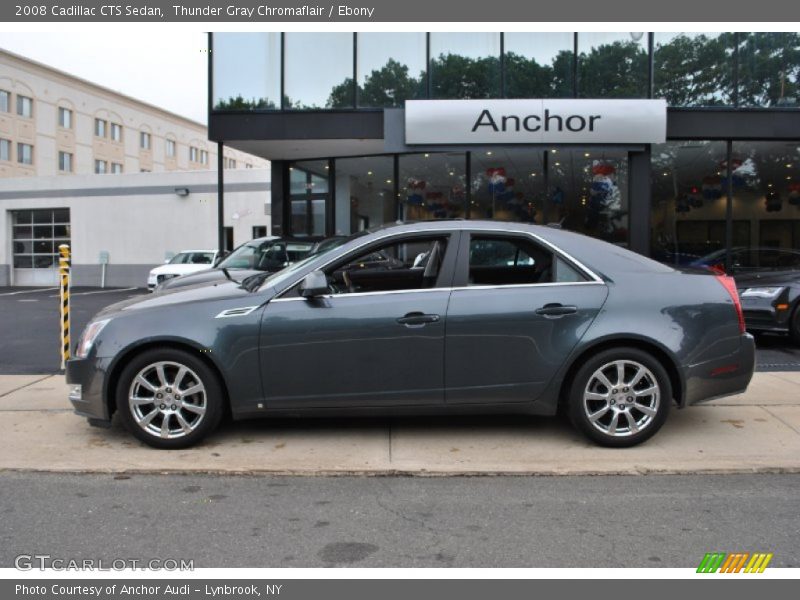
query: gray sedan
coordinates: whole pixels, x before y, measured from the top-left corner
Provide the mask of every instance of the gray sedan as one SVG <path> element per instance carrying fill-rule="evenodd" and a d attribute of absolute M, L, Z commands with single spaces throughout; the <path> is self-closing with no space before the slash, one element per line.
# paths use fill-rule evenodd
<path fill-rule="evenodd" d="M 108 307 L 88 324 L 66 369 L 75 411 L 97 425 L 107 424 L 115 411 L 134 436 L 157 448 L 182 448 L 197 443 L 217 427 L 226 412 L 237 418 L 315 415 L 380 415 L 510 413 L 550 416 L 563 409 L 578 429 L 598 444 L 616 447 L 631 446 L 652 437 L 664 423 L 673 404 L 679 407 L 746 390 L 754 369 L 754 343 L 745 328 L 734 280 L 705 271 L 679 271 L 604 242 L 555 228 L 497 222 L 445 221 L 398 225 L 356 235 L 341 245 L 276 273 L 189 287 L 151 297 L 139 297 Z"/>

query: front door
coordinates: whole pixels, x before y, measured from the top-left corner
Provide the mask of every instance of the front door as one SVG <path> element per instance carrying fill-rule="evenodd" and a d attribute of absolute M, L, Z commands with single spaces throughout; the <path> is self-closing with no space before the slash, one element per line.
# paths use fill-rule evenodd
<path fill-rule="evenodd" d="M 459 257 L 458 277 L 465 285 L 454 288 L 450 301 L 447 318 L 446 357 L 446 402 L 450 404 L 531 402 L 537 399 L 593 321 L 606 299 L 607 289 L 603 283 L 591 281 L 576 267 L 524 234 L 473 234 Z"/>
<path fill-rule="evenodd" d="M 444 401 L 444 345 L 445 321 L 456 250 L 449 234 L 427 235 L 400 238 L 353 253 L 325 269 L 331 293 L 320 298 L 304 299 L 293 290 L 270 302 L 263 313 L 260 338 L 260 363 L 267 408 L 290 408 L 440 404 Z"/>

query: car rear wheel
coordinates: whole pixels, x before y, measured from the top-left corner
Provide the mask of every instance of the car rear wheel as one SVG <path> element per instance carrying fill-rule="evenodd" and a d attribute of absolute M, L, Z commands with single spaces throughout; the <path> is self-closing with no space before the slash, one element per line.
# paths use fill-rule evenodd
<path fill-rule="evenodd" d="M 122 372 L 116 394 L 117 408 L 127 429 L 136 437 L 150 446 L 162 449 L 180 449 L 196 444 L 217 427 L 223 414 L 223 393 L 216 374 L 199 358 L 188 352 L 170 349 L 147 351 L 135 357 Z"/>
<path fill-rule="evenodd" d="M 603 351 L 587 360 L 576 374 L 569 391 L 569 413 L 573 425 L 592 440 L 601 445 L 612 447 L 630 447 L 647 440 L 659 430 L 666 420 L 672 400 L 672 392 L 669 377 L 661 363 L 650 354 L 636 348 L 616 348 Z"/>

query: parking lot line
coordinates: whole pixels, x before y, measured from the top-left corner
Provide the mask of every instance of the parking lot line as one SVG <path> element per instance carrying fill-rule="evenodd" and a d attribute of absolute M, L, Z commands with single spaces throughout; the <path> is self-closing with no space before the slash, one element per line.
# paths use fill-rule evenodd
<path fill-rule="evenodd" d="M 129 288 L 113 288 L 100 290 L 96 290 L 87 292 L 75 292 L 71 293 L 71 296 L 78 296 L 98 294 L 131 291 L 140 289 L 136 287 L 131 287 Z M 59 297 L 57 295 L 52 295 L 51 298 Z"/>
<path fill-rule="evenodd" d="M 11 292 L 0 293 L 0 296 L 12 296 L 14 295 L 25 294 L 43 292 L 58 290 L 58 287 L 52 288 L 47 288 L 28 290 L 23 290 Z"/>

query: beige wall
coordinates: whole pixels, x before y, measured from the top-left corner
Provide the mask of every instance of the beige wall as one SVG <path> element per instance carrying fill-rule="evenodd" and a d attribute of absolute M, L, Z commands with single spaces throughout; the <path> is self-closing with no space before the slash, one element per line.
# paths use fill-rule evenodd
<path fill-rule="evenodd" d="M 200 124 L 0 49 L 0 89 L 11 93 L 8 112 L 0 112 L 0 138 L 12 141 L 10 161 L 0 160 L 0 177 L 15 177 L 65 175 L 59 171 L 58 158 L 60 150 L 73 155 L 72 174 L 82 175 L 95 173 L 95 160 L 105 160 L 110 173 L 112 163 L 123 164 L 123 173 L 216 169 L 216 144 L 207 140 L 207 128 Z M 269 161 L 226 147 L 223 155 L 235 160 L 237 169 L 244 169 L 248 163 L 255 168 L 268 168 Z M 16 99 L 19 94 L 34 98 L 32 118 L 17 116 Z M 34 148 L 32 166 L 17 163 L 17 142 L 30 143 Z M 58 110 L 60 106 L 72 110 L 72 128 L 65 129 L 58 126 Z M 101 138 L 94 135 L 96 117 L 107 122 L 106 137 Z M 190 146 L 207 153 L 207 162 L 190 161 Z M 111 140 L 110 133 L 111 123 L 122 125 L 122 139 L 118 142 Z M 151 149 L 146 151 L 140 147 L 140 134 L 143 130 L 151 134 Z M 176 157 L 167 157 L 167 138 L 176 142 Z"/>

